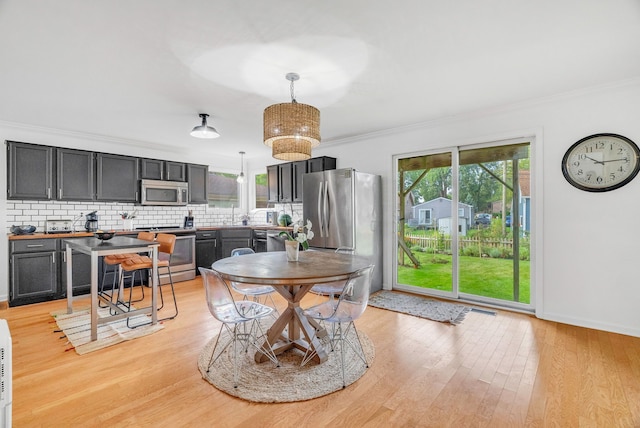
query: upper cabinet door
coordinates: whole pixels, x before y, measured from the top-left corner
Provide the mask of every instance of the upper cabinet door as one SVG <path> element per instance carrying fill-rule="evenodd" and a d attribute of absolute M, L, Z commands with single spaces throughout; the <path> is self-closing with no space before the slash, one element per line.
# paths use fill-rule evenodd
<path fill-rule="evenodd" d="M 208 175 L 208 165 L 203 165 L 187 164 L 187 175 L 189 187 L 189 203 L 194 204 L 204 204 L 208 203 L 207 197 Z"/>
<path fill-rule="evenodd" d="M 308 160 L 308 171 L 309 173 L 336 169 L 336 158 L 321 156 L 322 157 L 312 158 Z"/>
<path fill-rule="evenodd" d="M 293 202 L 293 172 L 292 163 L 284 163 L 278 165 L 279 171 L 279 202 Z"/>
<path fill-rule="evenodd" d="M 97 200 L 115 201 L 124 202 L 138 202 L 138 158 L 111 154 L 99 153 L 96 155 L 97 161 Z"/>
<path fill-rule="evenodd" d="M 88 201 L 95 199 L 95 180 L 94 153 L 92 152 L 69 149 L 56 148 L 57 170 L 56 179 L 57 183 L 55 196 L 59 200 Z"/>
<path fill-rule="evenodd" d="M 165 166 L 164 171 L 165 169 L 164 179 L 172 181 L 176 181 L 185 182 L 187 181 L 186 174 L 186 165 L 183 163 L 169 161 L 165 161 Z"/>
<path fill-rule="evenodd" d="M 54 198 L 53 192 L 53 147 L 43 146 L 9 141 L 7 144 L 7 169 L 8 173 L 7 194 L 7 199 L 47 200 Z"/>
<path fill-rule="evenodd" d="M 140 161 L 140 179 L 147 179 L 162 180 L 163 178 L 164 161 L 160 160 L 141 158 Z"/>
<path fill-rule="evenodd" d="M 278 169 L 278 165 L 271 165 L 267 167 L 267 177 L 268 203 L 277 203 L 279 200 L 279 186 Z"/>
<path fill-rule="evenodd" d="M 303 175 L 307 173 L 308 169 L 308 163 L 305 159 L 304 161 L 297 161 L 292 163 L 293 171 L 292 196 L 293 202 L 303 202 L 303 194 L 302 181 Z"/>

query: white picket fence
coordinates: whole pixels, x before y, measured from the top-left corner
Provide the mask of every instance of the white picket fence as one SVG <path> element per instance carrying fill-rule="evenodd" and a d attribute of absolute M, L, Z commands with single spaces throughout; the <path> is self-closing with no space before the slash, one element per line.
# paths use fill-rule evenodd
<path fill-rule="evenodd" d="M 405 235 L 405 242 L 410 243 L 410 246 L 418 246 L 427 249 L 450 251 L 451 249 L 451 239 L 448 237 L 429 237 L 414 235 Z M 463 249 L 467 247 L 477 247 L 481 246 L 484 248 L 488 247 L 493 248 L 500 248 L 505 247 L 511 249 L 513 248 L 513 241 L 510 239 L 491 239 L 469 238 L 464 237 L 459 239 L 459 249 Z"/>

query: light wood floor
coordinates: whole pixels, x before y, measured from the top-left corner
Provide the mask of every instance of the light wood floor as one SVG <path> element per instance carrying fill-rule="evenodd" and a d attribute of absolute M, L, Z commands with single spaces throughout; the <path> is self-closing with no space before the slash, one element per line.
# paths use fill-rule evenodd
<path fill-rule="evenodd" d="M 208 313 L 200 280 L 178 283 L 180 314 L 159 333 L 82 356 L 66 351 L 65 341 L 53 332 L 55 326 L 48 312 L 65 308 L 64 300 L 1 310 L 0 317 L 8 319 L 13 341 L 13 419 L 15 427 L 49 426 L 196 426 L 395 427 L 511 427 L 534 426 L 581 427 L 640 427 L 640 339 L 540 320 L 521 314 L 501 312 L 494 316 L 470 311 L 462 325 L 454 326 L 369 307 L 356 325 L 375 342 L 376 356 L 371 368 L 359 381 L 340 392 L 305 402 L 286 404 L 260 404 L 245 402 L 222 393 L 201 378 L 196 365 L 198 354 L 220 326 Z"/>

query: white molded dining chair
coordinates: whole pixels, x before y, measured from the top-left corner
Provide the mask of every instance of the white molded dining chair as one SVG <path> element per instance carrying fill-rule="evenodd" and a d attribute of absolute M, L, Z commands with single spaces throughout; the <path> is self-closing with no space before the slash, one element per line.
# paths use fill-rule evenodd
<path fill-rule="evenodd" d="M 277 309 L 272 294 L 276 291 L 273 287 L 266 285 L 250 284 L 231 281 L 231 285 L 234 290 L 243 295 L 243 299 L 248 300 L 250 296 L 252 300 L 259 303 L 267 304 L 268 299 L 271 303 L 271 306 L 274 310 L 273 316 L 275 317 L 280 314 Z M 254 251 L 250 248 L 237 248 L 231 251 L 231 257 L 234 257 L 249 254 L 254 254 Z M 261 302 L 260 300 L 261 296 L 265 299 Z"/>
<path fill-rule="evenodd" d="M 332 329 L 329 333 L 329 342 L 332 351 L 339 345 L 342 372 L 343 388 L 346 386 L 344 365 L 345 353 L 345 346 L 349 346 L 368 368 L 368 363 L 366 359 L 354 321 L 360 317 L 365 310 L 368 303 L 374 264 L 353 273 L 345 284 L 337 301 L 330 300 L 304 310 L 304 315 L 318 321 L 332 324 Z M 315 350 L 308 350 L 303 358 L 302 365 L 310 361 L 316 354 Z M 355 342 L 348 337 L 351 330 L 355 333 Z"/>
<path fill-rule="evenodd" d="M 203 280 L 208 308 L 213 317 L 222 323 L 212 353 L 207 369 L 207 373 L 216 361 L 231 344 L 233 348 L 233 372 L 234 388 L 238 387 L 238 378 L 241 362 L 238 357 L 239 351 L 246 352 L 250 346 L 263 353 L 278 366 L 278 360 L 266 338 L 264 331 L 260 323 L 261 319 L 272 314 L 274 308 L 255 302 L 246 300 L 235 301 L 226 282 L 216 271 L 199 267 Z M 231 338 L 224 346 L 220 345 L 220 340 L 224 328 Z M 262 339 L 266 340 L 263 346 L 257 342 Z"/>
<path fill-rule="evenodd" d="M 328 296 L 329 300 L 332 300 L 341 293 L 345 283 L 345 281 L 333 281 L 335 282 L 317 284 L 312 287 L 310 291 L 311 292 L 317 295 L 324 296 Z M 335 250 L 335 253 L 340 254 L 354 254 L 354 248 L 340 247 Z"/>

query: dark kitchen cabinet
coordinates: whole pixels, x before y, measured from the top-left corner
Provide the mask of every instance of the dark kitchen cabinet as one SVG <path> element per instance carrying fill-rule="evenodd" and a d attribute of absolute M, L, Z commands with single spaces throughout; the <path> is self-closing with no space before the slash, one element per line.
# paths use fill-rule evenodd
<path fill-rule="evenodd" d="M 58 281 L 57 244 L 57 239 L 30 239 L 26 240 L 10 241 L 10 296 L 9 305 L 13 306 L 41 302 L 54 299 L 59 292 Z"/>
<path fill-rule="evenodd" d="M 336 159 L 329 157 L 320 157 L 302 161 L 298 161 L 267 166 L 268 198 L 268 203 L 297 202 L 303 202 L 302 185 L 302 177 L 307 173 L 328 170 L 336 168 Z"/>
<path fill-rule="evenodd" d="M 97 179 L 96 186 L 97 200 L 107 201 L 128 202 L 134 202 L 138 201 L 138 158 L 113 154 L 97 153 L 96 157 L 97 165 Z"/>
<path fill-rule="evenodd" d="M 53 179 L 54 147 L 9 141 L 7 143 L 7 170 L 8 174 L 7 181 L 7 199 L 44 200 L 52 199 Z"/>
<path fill-rule="evenodd" d="M 178 181 L 183 182 L 187 181 L 186 176 L 186 164 L 177 162 L 142 158 L 140 161 L 140 179 L 150 179 L 161 180 Z"/>
<path fill-rule="evenodd" d="M 56 199 L 60 200 L 81 201 L 90 201 L 95 199 L 95 179 L 94 156 L 93 152 L 61 148 L 56 149 L 57 170 L 56 179 Z"/>
<path fill-rule="evenodd" d="M 293 168 L 292 163 L 286 163 L 278 165 L 279 174 L 278 178 L 279 188 L 279 202 L 293 202 Z"/>
<path fill-rule="evenodd" d="M 292 163 L 292 202 L 303 202 L 302 189 L 302 176 L 308 172 L 308 161 L 297 161 Z"/>
<path fill-rule="evenodd" d="M 140 159 L 140 179 L 150 179 L 161 180 L 163 176 L 164 170 L 164 161 L 160 160 L 152 159 L 146 159 L 142 158 L 144 159 Z"/>
<path fill-rule="evenodd" d="M 165 161 L 165 173 L 164 175 L 166 180 L 174 181 L 187 182 L 186 173 L 186 164 L 182 163 L 169 161 Z"/>
<path fill-rule="evenodd" d="M 336 169 L 336 158 L 321 156 L 323 157 L 312 158 L 307 161 L 308 165 L 308 171 L 309 173 Z"/>
<path fill-rule="evenodd" d="M 239 228 L 221 229 L 218 231 L 219 235 L 219 246 L 218 259 L 223 258 L 230 257 L 232 250 L 236 248 L 252 248 L 252 236 L 253 234 L 252 229 L 247 227 L 248 228 Z"/>
<path fill-rule="evenodd" d="M 279 202 L 279 190 L 278 169 L 278 165 L 267 166 L 267 176 L 268 202 L 275 203 Z"/>
<path fill-rule="evenodd" d="M 207 195 L 208 179 L 208 166 L 206 165 L 187 164 L 187 176 L 189 187 L 189 203 L 194 204 L 204 204 L 208 203 Z"/>
<path fill-rule="evenodd" d="M 196 231 L 196 274 L 199 275 L 199 267 L 210 269 L 212 264 L 217 260 L 217 231 Z"/>
<path fill-rule="evenodd" d="M 283 202 L 293 202 L 293 170 L 292 163 L 284 163 L 282 164 L 267 166 L 268 198 L 268 202 L 274 203 Z"/>

